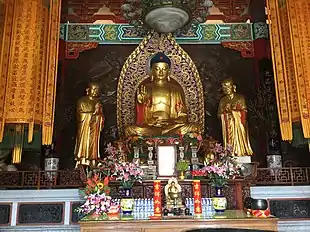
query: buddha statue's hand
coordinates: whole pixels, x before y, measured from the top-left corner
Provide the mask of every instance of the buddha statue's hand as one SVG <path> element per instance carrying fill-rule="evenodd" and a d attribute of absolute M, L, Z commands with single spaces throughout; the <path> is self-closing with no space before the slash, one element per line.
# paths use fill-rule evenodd
<path fill-rule="evenodd" d="M 142 104 L 145 103 L 145 102 L 147 98 L 147 94 L 146 87 L 143 85 L 141 85 L 139 89 L 138 87 L 137 95 L 137 99 L 138 103 Z"/>
<path fill-rule="evenodd" d="M 161 119 L 158 117 L 153 117 L 151 118 L 150 119 L 150 120 L 148 124 L 149 126 L 160 127 L 161 127 L 162 123 L 161 125 Z"/>

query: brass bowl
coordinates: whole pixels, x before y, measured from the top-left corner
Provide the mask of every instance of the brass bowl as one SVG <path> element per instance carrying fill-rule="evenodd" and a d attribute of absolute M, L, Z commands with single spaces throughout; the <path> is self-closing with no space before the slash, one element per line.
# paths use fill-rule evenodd
<path fill-rule="evenodd" d="M 168 193 L 170 198 L 173 200 L 178 199 L 179 195 L 178 193 L 174 193 L 170 192 Z"/>

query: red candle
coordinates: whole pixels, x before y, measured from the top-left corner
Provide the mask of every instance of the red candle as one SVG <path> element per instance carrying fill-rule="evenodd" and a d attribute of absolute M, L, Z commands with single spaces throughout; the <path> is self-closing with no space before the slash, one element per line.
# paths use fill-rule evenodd
<path fill-rule="evenodd" d="M 162 213 L 161 195 L 161 181 L 159 180 L 154 180 L 154 216 L 161 217 Z"/>
<path fill-rule="evenodd" d="M 195 216 L 196 216 L 200 217 L 202 214 L 201 196 L 201 187 L 200 180 L 193 180 L 193 187 L 194 203 L 194 210 Z"/>

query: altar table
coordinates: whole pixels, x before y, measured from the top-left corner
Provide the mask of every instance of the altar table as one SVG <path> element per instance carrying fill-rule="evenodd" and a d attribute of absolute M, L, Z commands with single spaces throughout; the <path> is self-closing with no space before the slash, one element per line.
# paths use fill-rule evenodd
<path fill-rule="evenodd" d="M 243 204 L 246 197 L 250 197 L 250 184 L 249 180 L 238 179 L 234 179 L 228 181 L 228 187 L 224 188 L 224 194 L 227 199 L 228 203 L 227 209 L 231 210 L 235 209 L 240 210 L 244 209 Z M 136 183 L 133 187 L 133 198 L 148 199 L 154 198 L 154 180 L 143 180 L 143 183 Z M 177 183 L 181 185 L 182 191 L 182 198 L 184 202 L 186 198 L 193 198 L 193 191 L 192 186 L 193 180 L 181 180 Z M 214 188 L 205 180 L 201 180 L 201 193 L 203 198 L 210 198 L 214 196 Z M 111 197 L 115 199 L 120 199 L 121 195 L 119 189 L 121 183 L 118 181 L 112 181 L 108 184 L 111 190 Z M 164 187 L 168 182 L 168 180 L 161 180 L 162 192 Z M 163 193 L 162 195 L 162 202 L 165 201 Z"/>
<path fill-rule="evenodd" d="M 155 220 L 117 220 L 95 221 L 80 221 L 80 226 L 81 232 L 125 232 L 182 232 L 189 231 L 194 229 L 221 228 L 250 229 L 254 230 L 271 231 L 277 231 L 277 218 L 265 218 L 267 219 L 254 218 L 243 213 L 243 211 L 235 210 L 229 210 L 221 216 L 214 216 L 213 218 L 189 219 L 177 219 Z"/>

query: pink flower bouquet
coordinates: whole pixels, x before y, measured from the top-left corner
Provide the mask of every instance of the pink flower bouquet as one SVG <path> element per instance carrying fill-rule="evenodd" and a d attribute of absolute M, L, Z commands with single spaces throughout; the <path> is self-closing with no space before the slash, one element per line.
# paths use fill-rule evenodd
<path fill-rule="evenodd" d="M 142 183 L 143 170 L 136 164 L 128 162 L 122 162 L 124 163 L 119 163 L 115 164 L 115 171 L 112 176 L 116 176 L 116 180 L 118 180 L 122 182 L 122 186 L 125 188 L 132 188 L 132 187 L 135 182 L 139 182 Z"/>
<path fill-rule="evenodd" d="M 92 214 L 101 215 L 106 215 L 106 214 L 109 210 L 112 204 L 112 200 L 110 196 L 108 196 L 104 193 L 99 194 L 95 193 L 96 194 L 92 194 L 85 196 L 85 198 L 86 200 L 84 204 L 77 209 L 77 212 L 86 215 Z"/>
<path fill-rule="evenodd" d="M 111 177 L 111 176 L 115 171 L 115 165 L 120 162 L 117 156 L 119 153 L 117 149 L 109 143 L 104 151 L 109 155 L 103 159 L 100 163 L 99 168 L 101 172 L 104 176 Z"/>
<path fill-rule="evenodd" d="M 232 147 L 227 145 L 227 149 L 221 146 L 223 145 L 216 143 L 214 147 L 211 151 L 211 155 L 210 155 L 208 160 L 206 160 L 205 165 L 205 166 L 202 170 L 210 181 L 211 181 L 212 185 L 218 187 L 222 187 L 226 185 L 229 179 L 233 179 L 237 176 L 240 175 L 240 168 L 232 152 Z"/>

